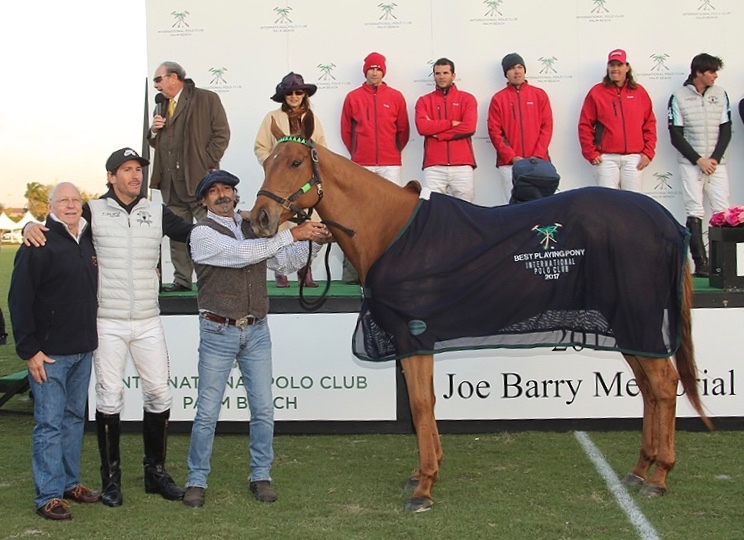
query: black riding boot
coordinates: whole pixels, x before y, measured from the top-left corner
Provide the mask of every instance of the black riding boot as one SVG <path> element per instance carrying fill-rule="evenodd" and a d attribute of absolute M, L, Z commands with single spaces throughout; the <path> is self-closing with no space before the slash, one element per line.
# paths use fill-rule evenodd
<path fill-rule="evenodd" d="M 702 235 L 702 219 L 688 216 L 686 224 L 691 233 L 690 248 L 691 255 L 695 266 L 694 276 L 699 277 L 709 277 L 709 263 Z"/>
<path fill-rule="evenodd" d="M 177 485 L 165 469 L 167 442 L 167 429 L 170 410 L 161 413 L 152 413 L 144 410 L 143 427 L 143 436 L 145 453 L 143 462 L 144 468 L 144 484 L 146 493 L 158 493 L 164 498 L 170 500 L 182 500 L 185 491 Z"/>
<path fill-rule="evenodd" d="M 101 469 L 102 489 L 101 496 L 103 504 L 112 507 L 123 505 L 123 497 L 121 491 L 120 451 L 119 447 L 120 435 L 120 414 L 108 415 L 96 411 L 97 436 L 101 462 Z"/>

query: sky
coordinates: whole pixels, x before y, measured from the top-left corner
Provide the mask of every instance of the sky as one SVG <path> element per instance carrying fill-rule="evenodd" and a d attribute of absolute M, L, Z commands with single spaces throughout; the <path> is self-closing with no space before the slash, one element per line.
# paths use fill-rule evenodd
<path fill-rule="evenodd" d="M 115 150 L 128 145 L 140 151 L 147 74 L 145 0 L 7 0 L 0 3 L 0 55 L 4 77 L 0 84 L 0 202 L 7 207 L 23 207 L 27 182 L 54 184 L 68 180 L 92 195 L 105 192 L 105 160 Z"/>

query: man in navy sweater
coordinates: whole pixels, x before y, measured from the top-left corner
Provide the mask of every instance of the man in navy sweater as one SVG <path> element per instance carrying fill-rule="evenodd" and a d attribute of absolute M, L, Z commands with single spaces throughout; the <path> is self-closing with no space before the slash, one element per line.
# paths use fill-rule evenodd
<path fill-rule="evenodd" d="M 98 344 L 96 327 L 98 268 L 88 223 L 82 216 L 82 198 L 77 188 L 69 183 L 61 183 L 51 190 L 48 204 L 47 233 L 46 244 L 40 248 L 21 246 L 16 255 L 9 291 L 9 306 L 17 353 L 27 364 L 31 389 L 34 396 L 34 415 L 36 423 L 32 437 L 32 465 L 36 494 L 35 504 L 39 515 L 52 520 L 71 520 L 67 499 L 85 503 L 99 502 L 101 496 L 80 483 L 80 458 L 82 446 L 85 408 L 92 363 L 92 355 Z"/>

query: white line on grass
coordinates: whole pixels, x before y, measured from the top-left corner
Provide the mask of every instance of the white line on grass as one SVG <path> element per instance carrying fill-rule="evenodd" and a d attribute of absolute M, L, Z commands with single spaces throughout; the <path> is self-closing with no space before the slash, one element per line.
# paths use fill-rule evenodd
<path fill-rule="evenodd" d="M 604 479 L 614 498 L 629 520 L 638 532 L 642 540 L 659 540 L 660 538 L 652 525 L 637 506 L 604 458 L 601 452 L 591 440 L 585 432 L 577 431 L 575 436 L 588 456 L 594 464 L 597 470 Z"/>

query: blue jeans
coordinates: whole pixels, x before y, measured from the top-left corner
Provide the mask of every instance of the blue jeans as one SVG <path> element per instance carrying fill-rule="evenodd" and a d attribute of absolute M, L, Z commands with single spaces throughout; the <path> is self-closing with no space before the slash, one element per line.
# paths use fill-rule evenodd
<path fill-rule="evenodd" d="M 270 480 L 270 470 L 273 459 L 273 435 L 274 415 L 272 391 L 271 337 L 266 317 L 243 329 L 200 318 L 199 372 L 197 412 L 193 423 L 187 464 L 189 471 L 186 486 L 207 487 L 215 430 L 228 378 L 235 361 L 240 369 L 247 396 L 250 413 L 250 438 L 249 442 L 251 481 Z"/>
<path fill-rule="evenodd" d="M 47 381 L 39 385 L 29 374 L 30 387 L 34 398 L 34 412 L 35 424 L 32 435 L 32 468 L 36 492 L 35 504 L 38 508 L 55 498 L 62 498 L 64 492 L 80 484 L 80 463 L 87 396 L 92 364 L 92 352 L 67 355 L 48 355 L 56 362 L 44 364 Z"/>

